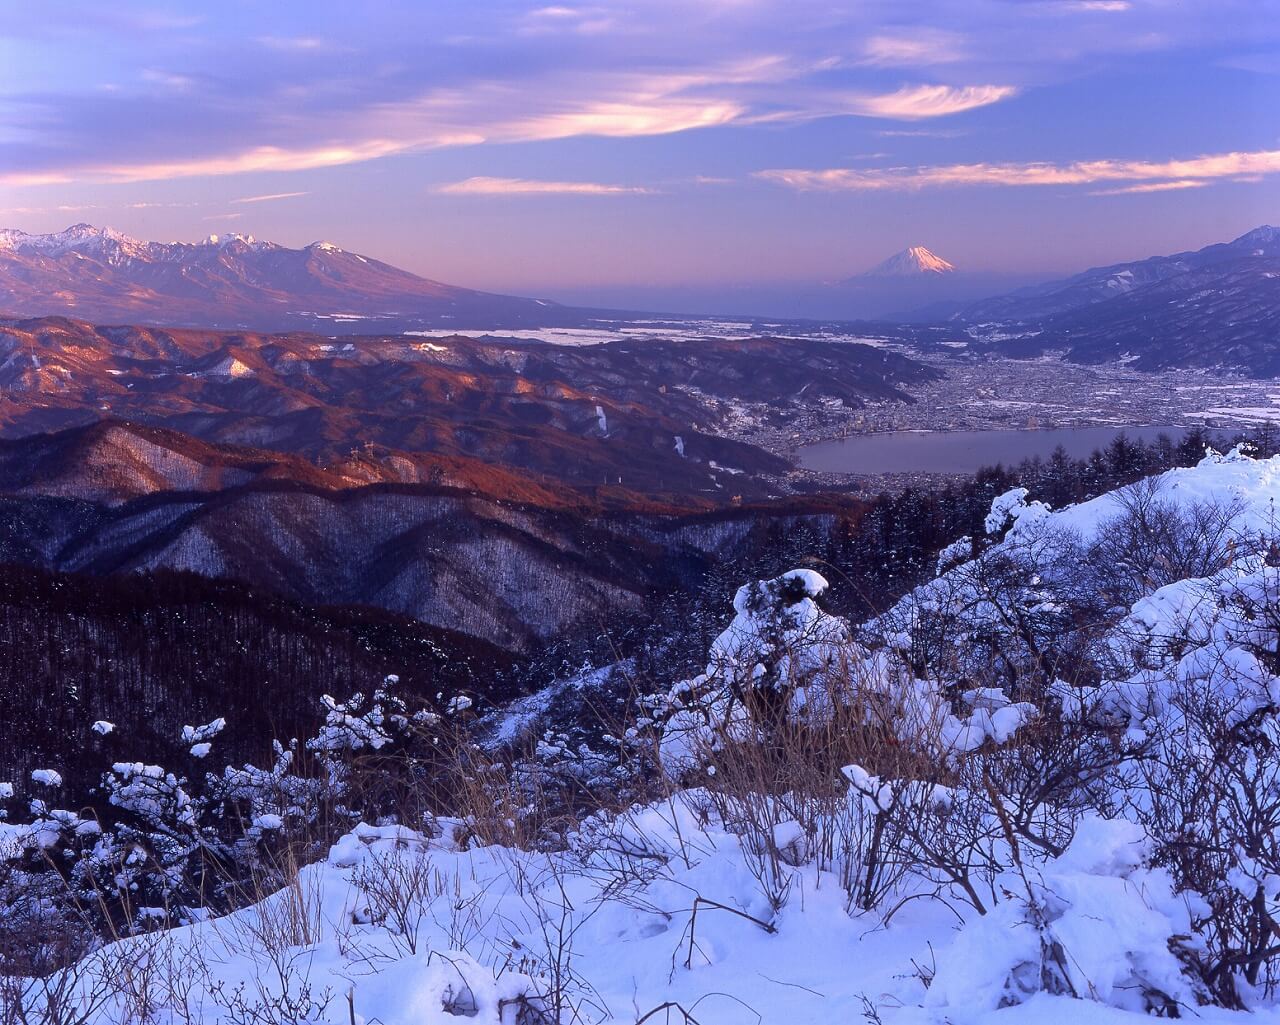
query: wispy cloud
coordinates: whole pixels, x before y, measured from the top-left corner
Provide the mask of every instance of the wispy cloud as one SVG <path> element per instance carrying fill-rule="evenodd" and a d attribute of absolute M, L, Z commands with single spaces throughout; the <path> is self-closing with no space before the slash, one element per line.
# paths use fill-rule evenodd
<path fill-rule="evenodd" d="M 124 183 L 187 177 L 226 175 L 251 172 L 308 170 L 354 163 L 403 152 L 406 147 L 391 140 L 372 140 L 348 146 L 332 146 L 313 149 L 290 149 L 274 146 L 260 146 L 223 155 L 87 166 L 77 170 L 44 175 L 0 174 L 0 184 L 13 185 L 63 184 L 77 180 L 85 180 Z"/>
<path fill-rule="evenodd" d="M 126 182 L 258 172 L 299 171 L 353 164 L 406 153 L 458 146 L 555 140 L 579 136 L 622 137 L 656 136 L 744 121 L 750 104 L 725 98 L 726 92 L 794 73 L 770 57 L 710 66 L 693 71 L 652 74 L 613 72 L 604 82 L 573 75 L 531 86 L 497 80 L 479 83 L 466 90 L 437 89 L 397 103 L 385 103 L 327 118 L 324 126 L 299 118 L 281 118 L 288 129 L 278 143 L 226 149 L 222 152 L 88 163 L 53 171 L 0 173 L 0 185 L 56 184 L 75 180 Z M 304 141 L 322 131 L 327 144 L 314 146 Z"/>
<path fill-rule="evenodd" d="M 247 204 L 273 201 L 310 195 L 309 191 L 296 191 L 292 192 L 287 192 L 253 196 L 238 198 L 230 201 L 235 204 Z"/>
<path fill-rule="evenodd" d="M 39 207 L 23 206 L 0 208 L 0 214 L 35 214 L 60 213 L 81 212 L 90 210 L 101 209 L 97 204 L 63 204 L 51 207 Z"/>
<path fill-rule="evenodd" d="M 609 31 L 617 25 L 617 19 L 607 8 L 600 6 L 581 6 L 551 5 L 534 9 L 525 16 L 520 28 L 521 34 L 532 35 L 569 32 L 581 35 L 598 35 Z"/>
<path fill-rule="evenodd" d="M 255 40 L 259 45 L 273 50 L 288 52 L 314 52 L 323 51 L 331 48 L 325 40 L 314 36 L 259 36 Z"/>
<path fill-rule="evenodd" d="M 967 133 L 959 129 L 947 128 L 927 128 L 923 129 L 881 129 L 876 133 L 882 137 L 927 138 L 938 138 L 947 139 L 960 137 Z"/>
<path fill-rule="evenodd" d="M 445 194 L 458 195 L 573 195 L 608 196 L 631 194 L 648 194 L 654 191 L 648 188 L 591 182 L 552 181 L 479 176 L 437 186 L 434 191 Z"/>
<path fill-rule="evenodd" d="M 144 81 L 176 91 L 188 91 L 194 84 L 194 80 L 191 76 L 156 68 L 148 68 L 141 71 L 141 76 Z"/>
<path fill-rule="evenodd" d="M 1170 181 L 1151 182 L 1113 188 L 1094 190 L 1089 193 L 1097 196 L 1153 193 L 1203 187 L 1210 184 L 1210 179 L 1182 179 Z"/>
<path fill-rule="evenodd" d="M 213 222 L 239 220 L 243 215 L 239 213 L 225 213 L 223 214 L 204 216 L 201 220 Z"/>
<path fill-rule="evenodd" d="M 965 52 L 961 41 L 955 34 L 929 30 L 918 30 L 908 34 L 886 34 L 873 36 L 864 44 L 861 63 L 888 67 L 901 66 L 916 67 L 956 62 L 964 58 Z"/>
<path fill-rule="evenodd" d="M 230 13 L 211 3 L 203 19 L 165 18 L 157 30 L 147 0 L 92 5 L 85 1 L 73 5 L 84 17 L 51 21 L 30 4 L 6 11 L 5 32 L 47 49 L 20 47 L 19 85 L 5 93 L 0 139 L 0 187 L 119 182 L 333 167 L 444 147 L 533 142 L 585 136 L 640 138 L 729 126 L 746 130 L 850 115 L 907 123 L 949 117 L 1000 103 L 1027 89 L 1045 90 L 1088 79 L 1084 73 L 1119 66 L 1130 54 L 1212 47 L 1217 55 L 1271 53 L 1279 36 L 1256 0 L 1215 0 L 1211 19 L 1197 5 L 1117 0 L 967 0 L 923 0 L 910 4 L 740 0 L 519 0 L 506 4 L 324 4 L 322 20 L 305 5 L 275 5 L 271 18 Z M 1010 130 L 1026 135 L 1041 128 L 1017 121 Z M 98 48 L 103 61 L 78 59 Z M 349 60 L 313 59 L 339 51 Z"/>
<path fill-rule="evenodd" d="M 1132 6 L 1131 0 L 1066 0 L 1065 6 L 1079 10 L 1105 12 L 1122 12 L 1130 10 Z"/>
<path fill-rule="evenodd" d="M 942 85 L 917 85 L 904 87 L 894 92 L 880 95 L 852 97 L 849 103 L 849 112 L 873 117 L 912 121 L 946 116 L 990 105 L 1014 96 L 1018 89 L 1005 85 L 986 85 L 957 87 Z"/>
<path fill-rule="evenodd" d="M 1179 183 L 1280 173 L 1280 150 L 1200 155 L 1192 158 L 1163 161 L 1098 160 L 1059 164 L 1045 162 L 1023 163 L 982 163 L 860 169 L 846 168 L 812 170 L 802 169 L 773 169 L 757 172 L 757 177 L 803 191 L 851 191 L 906 190 L 968 186 L 1068 186 L 1112 182 L 1157 183 L 1166 188 L 1194 187 Z"/>

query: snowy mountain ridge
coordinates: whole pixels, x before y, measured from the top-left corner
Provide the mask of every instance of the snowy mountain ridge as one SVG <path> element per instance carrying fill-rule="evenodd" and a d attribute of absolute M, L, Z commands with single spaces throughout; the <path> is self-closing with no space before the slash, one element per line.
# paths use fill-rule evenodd
<path fill-rule="evenodd" d="M 975 341 L 1004 354 L 1025 356 L 1057 351 L 1081 363 L 1125 362 L 1142 371 L 1191 366 L 1211 370 L 1236 369 L 1252 377 L 1269 378 L 1280 374 L 1280 355 L 1275 347 L 1280 316 L 1280 229 L 1264 224 L 1228 242 L 1208 245 L 1200 249 L 1092 268 L 1069 278 L 1047 282 L 973 303 L 953 314 Z"/>
<path fill-rule="evenodd" d="M 28 317 L 63 315 L 107 323 L 143 323 L 205 328 L 222 326 L 238 329 L 253 325 L 265 330 L 315 328 L 369 331 L 394 325 L 402 330 L 436 324 L 482 326 L 553 323 L 566 314 L 549 301 L 487 293 L 437 282 L 320 240 L 296 249 L 237 232 L 212 234 L 195 243 L 143 241 L 111 228 L 81 223 L 50 234 L 31 234 L 15 229 L 0 229 L 0 312 Z"/>

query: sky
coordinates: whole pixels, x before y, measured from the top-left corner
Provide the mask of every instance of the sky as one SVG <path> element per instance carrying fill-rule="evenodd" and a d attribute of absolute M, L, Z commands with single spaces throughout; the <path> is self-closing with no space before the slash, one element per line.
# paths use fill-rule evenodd
<path fill-rule="evenodd" d="M 834 280 L 861 271 L 908 245 L 926 245 L 967 272 L 1048 275 L 1226 240 L 1262 223 L 1280 223 L 1280 0 L 647 0 L 547 3 L 506 0 L 172 0 L 168 1 L 0 0 L 0 226 L 50 232 L 84 220 L 164 242 L 238 231 L 297 247 L 321 238 L 448 283 L 576 301 L 639 299 L 678 290 Z"/>

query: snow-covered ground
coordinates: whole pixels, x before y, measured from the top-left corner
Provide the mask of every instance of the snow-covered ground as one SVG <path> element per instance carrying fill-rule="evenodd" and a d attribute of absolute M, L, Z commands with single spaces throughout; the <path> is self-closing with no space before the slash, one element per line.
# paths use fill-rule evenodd
<path fill-rule="evenodd" d="M 435 839 L 398 827 L 360 827 L 336 843 L 325 862 L 302 869 L 296 885 L 227 917 L 124 941 L 93 956 L 111 972 L 133 971 L 133 986 L 107 999 L 90 1022 L 125 1022 L 144 975 L 159 996 L 178 990 L 198 1022 L 235 1022 L 236 1007 L 262 1009 L 258 1020 L 395 1025 L 498 1025 L 555 1020 L 582 1022 L 694 1021 L 710 1025 L 758 1022 L 816 1025 L 865 1020 L 893 1023 L 1124 1023 L 1142 1020 L 1135 979 L 1157 982 L 1187 1002 L 1183 1011 L 1206 1021 L 1237 1020 L 1241 1015 L 1195 1004 L 1166 943 L 1187 926 L 1187 907 L 1171 894 L 1167 874 L 1142 867 L 1146 844 L 1136 826 L 1090 819 L 1068 852 L 1038 873 L 1036 885 L 1070 903 L 1055 931 L 1069 957 L 1066 970 L 1084 999 L 1040 993 L 1006 1009 L 1011 969 L 1039 958 L 1039 936 L 1026 920 L 1024 903 L 1012 898 L 985 918 L 934 898 L 910 902 L 886 924 L 879 915 L 852 913 L 837 874 L 818 870 L 784 826 L 776 832 L 785 854 L 787 904 L 775 909 L 757 851 L 715 822 L 705 795 L 694 790 L 609 820 L 589 821 L 568 853 L 534 854 L 494 847 L 461 850 L 451 839 L 459 824 L 445 821 Z M 1257 1021 L 1280 1021 L 1280 1010 L 1258 1010 Z M 1015 894 L 1022 883 L 1012 872 L 1006 883 Z"/>
<path fill-rule="evenodd" d="M 557 843 L 533 849 L 481 843 L 475 815 L 419 825 L 358 825 L 285 888 L 231 914 L 124 940 L 90 954 L 59 993 L 88 1025 L 136 1020 L 237 1025 L 382 1025 L 690 1022 L 705 1025 L 871 1022 L 886 1025 L 1125 1025 L 1153 1015 L 1280 1023 L 1280 1004 L 1266 974 L 1247 978 L 1233 945 L 1254 943 L 1265 962 L 1280 912 L 1280 682 L 1273 654 L 1280 636 L 1280 567 L 1274 504 L 1280 496 L 1280 458 L 1256 460 L 1239 451 L 1055 512 L 1016 488 L 994 502 L 983 539 L 959 541 L 941 554 L 938 576 L 861 629 L 822 610 L 826 580 L 807 569 L 741 588 L 704 673 L 659 695 L 623 744 L 652 744 L 672 784 L 665 797 L 585 816 Z M 879 738 L 865 752 L 902 772 L 837 761 L 816 790 L 743 786 L 742 765 L 783 773 L 777 746 L 834 724 Z M 332 753 L 353 741 L 376 748 L 395 717 L 375 705 L 329 703 L 327 726 L 310 748 Z M 51 849 L 60 813 L 34 806 L 35 824 L 0 829 L 0 847 Z M 523 700 L 509 733 L 530 730 L 555 696 Z M 1230 996 L 1250 1012 L 1223 1008 L 1222 970 L 1236 978 Z M 1090 668 L 1068 682 L 1059 647 Z M 214 724 L 190 728 L 191 743 L 217 744 Z M 281 829 L 280 817 L 255 817 L 258 835 Z M 143 776 L 125 766 L 117 798 Z M 1179 853 L 1191 846 L 1205 854 L 1189 866 Z"/>

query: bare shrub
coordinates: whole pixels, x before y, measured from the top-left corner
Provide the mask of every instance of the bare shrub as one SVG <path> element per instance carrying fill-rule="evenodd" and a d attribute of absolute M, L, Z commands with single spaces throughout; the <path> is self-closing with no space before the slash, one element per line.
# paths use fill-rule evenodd
<path fill-rule="evenodd" d="M 1128 606 L 1140 597 L 1176 581 L 1210 576 L 1230 564 L 1239 541 L 1237 527 L 1243 507 L 1239 500 L 1184 503 L 1175 502 L 1163 495 L 1161 477 L 1148 477 L 1114 493 L 1121 511 L 1100 529 L 1088 555 L 1092 570 L 1099 575 L 1099 591 L 1116 603 Z"/>

